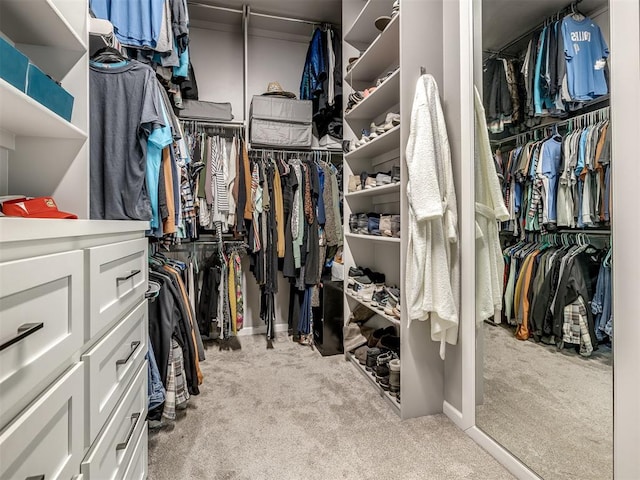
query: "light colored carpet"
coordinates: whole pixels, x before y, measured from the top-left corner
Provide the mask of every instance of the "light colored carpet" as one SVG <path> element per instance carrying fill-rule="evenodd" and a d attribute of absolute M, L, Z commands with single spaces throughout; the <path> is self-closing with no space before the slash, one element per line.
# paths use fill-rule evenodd
<path fill-rule="evenodd" d="M 182 412 L 172 428 L 149 434 L 149 480 L 219 479 L 320 480 L 349 479 L 447 480 L 458 479 L 513 479 L 509 473 L 443 415 L 401 421 L 386 402 L 376 394 L 365 378 L 342 356 L 322 357 L 314 350 L 294 344 L 285 335 L 277 338 L 274 350 L 267 350 L 262 336 L 242 337 L 242 351 L 218 351 L 216 347 L 208 348 L 206 361 L 202 365 L 205 378 L 200 395 L 191 399 L 187 411 Z"/>
<path fill-rule="evenodd" d="M 613 477 L 613 392 L 612 357 L 610 349 L 603 348 L 585 359 L 572 351 L 558 351 L 555 347 L 516 340 L 511 329 L 485 324 L 484 391 L 484 404 L 478 407 L 476 417 L 477 425 L 544 478 L 558 480 L 605 480 Z"/>

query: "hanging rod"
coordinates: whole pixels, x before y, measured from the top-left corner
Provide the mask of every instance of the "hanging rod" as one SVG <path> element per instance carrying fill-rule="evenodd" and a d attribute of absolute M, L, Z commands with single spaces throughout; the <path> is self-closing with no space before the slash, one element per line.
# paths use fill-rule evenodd
<path fill-rule="evenodd" d="M 205 4 L 197 2 L 188 1 L 187 4 L 196 7 L 211 9 L 233 13 L 243 14 L 243 10 L 241 9 L 237 9 L 226 7 L 219 6 L 215 5 Z"/>
<path fill-rule="evenodd" d="M 184 117 L 178 116 L 179 121 L 196 123 L 196 124 L 214 127 L 220 127 L 234 129 L 239 129 L 244 128 L 244 122 L 230 122 L 207 120 L 200 119 L 193 117 Z"/>
<path fill-rule="evenodd" d="M 326 25 L 336 27 L 331 23 L 293 17 L 288 17 L 257 12 L 249 10 L 249 15 L 259 17 L 271 19 L 307 24 L 315 26 L 319 26 Z M 233 13 L 243 14 L 243 10 L 207 4 L 196 2 L 188 1 L 187 4 L 192 6 L 211 9 Z"/>
<path fill-rule="evenodd" d="M 319 153 L 340 154 L 344 154 L 343 150 L 333 149 L 324 149 L 320 148 L 303 150 L 296 150 L 283 148 L 277 149 L 266 147 L 250 147 L 249 153 L 253 151 L 258 152 L 256 153 L 262 152 L 284 154 L 290 154 L 294 155 Z"/>
<path fill-rule="evenodd" d="M 517 44 L 521 41 L 528 37 L 532 34 L 546 25 L 549 19 L 557 15 L 558 16 L 569 11 L 584 0 L 575 0 L 569 4 L 555 13 L 547 16 L 543 22 L 530 29 L 524 33 L 512 40 L 507 43 L 500 48 L 494 51 L 495 55 L 499 55 L 503 53 L 503 51 Z"/>
<path fill-rule="evenodd" d="M 591 115 L 603 113 L 608 113 L 610 108 L 609 106 L 601 108 L 565 119 L 540 125 L 539 125 L 528 130 L 514 135 L 499 139 L 490 140 L 490 143 L 501 145 L 518 139 L 531 133 L 549 128 L 562 126 L 570 124 L 572 122 L 578 122 L 589 117 Z M 589 102 L 587 106 L 589 106 L 609 99 L 609 94 L 602 96 L 607 98 L 593 100 L 593 103 Z"/>

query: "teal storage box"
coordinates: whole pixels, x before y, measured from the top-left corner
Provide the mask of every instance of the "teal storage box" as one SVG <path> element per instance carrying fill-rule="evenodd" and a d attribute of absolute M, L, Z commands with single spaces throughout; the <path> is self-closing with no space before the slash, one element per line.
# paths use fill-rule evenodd
<path fill-rule="evenodd" d="M 27 71 L 29 63 L 28 58 L 0 36 L 0 77 L 21 91 L 25 93 L 27 78 Z"/>
<path fill-rule="evenodd" d="M 68 121 L 71 120 L 74 98 L 64 89 L 34 65 L 30 63 L 28 68 L 27 79 L 27 88 L 26 92 L 29 96 Z"/>

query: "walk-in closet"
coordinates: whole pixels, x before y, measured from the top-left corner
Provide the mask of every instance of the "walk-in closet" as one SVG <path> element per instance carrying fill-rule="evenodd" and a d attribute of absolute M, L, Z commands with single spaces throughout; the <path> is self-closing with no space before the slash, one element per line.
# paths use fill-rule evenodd
<path fill-rule="evenodd" d="M 0 0 L 0 480 L 351 479 L 475 479 L 640 480 L 640 398 L 637 259 L 637 118 L 640 107 L 640 4 L 635 0 Z"/>

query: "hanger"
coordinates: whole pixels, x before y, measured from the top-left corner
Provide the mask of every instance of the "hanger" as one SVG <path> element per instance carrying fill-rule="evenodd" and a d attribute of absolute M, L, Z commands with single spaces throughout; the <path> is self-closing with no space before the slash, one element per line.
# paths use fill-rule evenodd
<path fill-rule="evenodd" d="M 102 48 L 95 52 L 91 59 L 95 62 L 100 63 L 117 63 L 129 60 L 120 51 L 112 47 L 107 46 Z"/>
<path fill-rule="evenodd" d="M 580 0 L 572 2 L 571 7 L 571 14 L 574 19 L 578 21 L 581 21 L 585 19 L 585 15 L 581 12 L 579 10 L 577 6 L 577 4 L 582 0 Z"/>

